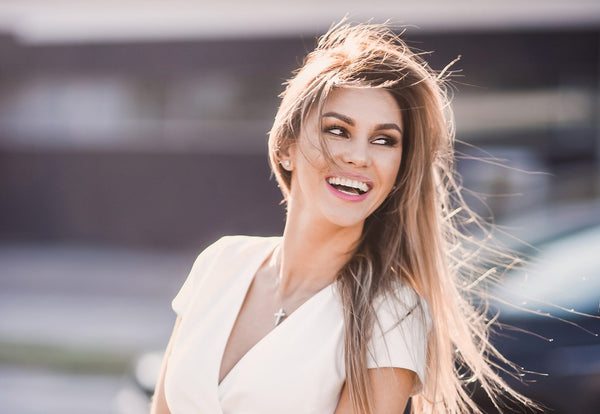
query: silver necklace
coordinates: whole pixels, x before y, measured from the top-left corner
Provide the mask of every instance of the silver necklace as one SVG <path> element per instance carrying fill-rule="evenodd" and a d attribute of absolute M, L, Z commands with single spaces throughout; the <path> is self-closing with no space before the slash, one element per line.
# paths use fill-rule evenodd
<path fill-rule="evenodd" d="M 282 321 L 282 320 L 288 316 L 283 307 L 283 302 L 281 299 L 282 305 L 278 311 L 274 313 L 275 321 L 275 325 L 273 326 L 277 327 Z M 279 269 L 280 263 L 280 246 L 278 246 L 276 250 L 277 258 L 275 269 Z M 276 291 L 278 294 L 278 291 L 276 287 Z"/>
<path fill-rule="evenodd" d="M 275 327 L 279 325 L 283 319 L 283 318 L 287 317 L 287 315 L 282 306 L 279 311 L 275 313 L 274 312 L 275 320 Z"/>

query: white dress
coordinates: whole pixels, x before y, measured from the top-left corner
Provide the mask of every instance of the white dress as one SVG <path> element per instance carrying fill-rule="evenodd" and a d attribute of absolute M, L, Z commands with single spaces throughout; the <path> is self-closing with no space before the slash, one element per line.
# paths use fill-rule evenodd
<path fill-rule="evenodd" d="M 334 283 L 329 285 L 310 298 L 263 338 L 243 356 L 222 381 L 218 383 L 221 360 L 230 334 L 254 275 L 282 239 L 278 237 L 227 236 L 220 239 L 200 254 L 183 286 L 173 302 L 173 309 L 182 318 L 168 361 L 165 382 L 166 400 L 172 414 L 245 414 L 302 414 L 311 413 L 326 414 L 335 412 L 345 379 L 342 306 Z M 410 288 L 403 288 L 401 292 L 407 303 L 390 305 L 386 300 L 375 306 L 380 324 L 376 324 L 369 348 L 368 367 L 394 367 L 405 368 L 416 372 L 422 384 L 425 374 L 426 345 L 430 322 L 425 305 Z M 416 303 L 423 305 L 419 307 L 424 312 L 415 312 Z M 420 383 L 415 386 L 413 393 L 420 391 Z"/>

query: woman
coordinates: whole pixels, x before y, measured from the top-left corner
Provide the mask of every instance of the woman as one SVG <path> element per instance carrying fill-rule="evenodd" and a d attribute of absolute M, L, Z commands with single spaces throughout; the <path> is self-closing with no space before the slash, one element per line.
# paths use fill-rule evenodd
<path fill-rule="evenodd" d="M 476 283 L 467 282 L 469 266 L 452 218 L 463 206 L 452 177 L 453 152 L 451 131 L 440 75 L 436 75 L 385 25 L 333 26 L 288 83 L 269 138 L 270 163 L 287 204 L 287 217 L 283 237 L 264 238 L 239 236 L 222 238 L 202 253 L 172 305 L 178 316 L 166 353 L 153 402 L 153 413 L 393 413 L 402 411 L 411 395 L 413 412 L 457 413 L 477 410 L 463 384 L 477 379 L 494 402 L 499 390 L 526 405 L 528 400 L 509 389 L 492 368 L 488 358 L 503 359 L 487 341 L 488 324 L 483 311 L 476 311 L 465 295 Z M 450 208 L 450 195 L 459 203 Z"/>

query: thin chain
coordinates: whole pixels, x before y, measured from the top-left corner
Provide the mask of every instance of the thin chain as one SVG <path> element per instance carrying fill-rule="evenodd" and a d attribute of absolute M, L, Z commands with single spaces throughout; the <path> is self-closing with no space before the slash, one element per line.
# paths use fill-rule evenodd
<path fill-rule="evenodd" d="M 284 304 L 278 289 L 279 284 L 280 280 L 279 271 L 281 259 L 280 249 L 282 244 L 279 244 L 276 248 L 273 254 L 275 260 L 274 267 L 276 270 L 276 276 L 277 280 L 276 293 L 280 301 L 281 305 L 280 309 L 274 313 L 275 321 L 275 326 L 278 326 L 282 321 L 282 320 L 288 316 L 284 309 Z"/>

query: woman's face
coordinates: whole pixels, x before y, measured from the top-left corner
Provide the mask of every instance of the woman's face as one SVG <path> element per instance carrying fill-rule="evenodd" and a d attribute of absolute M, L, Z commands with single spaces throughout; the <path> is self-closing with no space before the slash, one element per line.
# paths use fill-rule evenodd
<path fill-rule="evenodd" d="M 290 160 L 293 166 L 290 202 L 319 219 L 344 227 L 363 225 L 365 219 L 377 209 L 389 194 L 395 182 L 402 156 L 402 116 L 396 101 L 388 91 L 378 88 L 336 88 L 325 101 L 321 118 L 315 109 L 309 114 L 297 142 L 290 150 Z M 321 133 L 334 163 L 328 163 L 321 147 L 319 137 Z"/>

